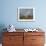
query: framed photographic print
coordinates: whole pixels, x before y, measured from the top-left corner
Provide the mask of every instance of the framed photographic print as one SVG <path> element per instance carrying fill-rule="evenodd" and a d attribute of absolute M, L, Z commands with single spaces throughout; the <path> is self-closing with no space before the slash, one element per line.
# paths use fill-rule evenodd
<path fill-rule="evenodd" d="M 27 7 L 19 7 L 18 10 L 18 14 L 17 12 L 18 16 L 18 21 L 35 21 L 35 8 Z"/>

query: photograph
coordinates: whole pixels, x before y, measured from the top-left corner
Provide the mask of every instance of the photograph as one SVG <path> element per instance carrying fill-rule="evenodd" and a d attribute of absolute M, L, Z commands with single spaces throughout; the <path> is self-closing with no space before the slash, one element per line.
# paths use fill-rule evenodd
<path fill-rule="evenodd" d="M 0 0 L 0 46 L 46 46 L 46 0 Z"/>
<path fill-rule="evenodd" d="M 17 12 L 18 16 L 18 21 L 34 21 L 35 19 L 35 8 L 27 7 L 19 7 L 18 10 L 18 14 Z"/>

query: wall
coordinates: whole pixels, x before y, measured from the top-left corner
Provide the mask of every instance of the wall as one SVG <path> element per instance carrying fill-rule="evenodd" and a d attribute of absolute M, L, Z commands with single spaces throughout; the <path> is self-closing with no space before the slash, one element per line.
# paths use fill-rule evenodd
<path fill-rule="evenodd" d="M 29 28 L 39 27 L 39 25 L 42 27 L 46 28 L 46 20 L 45 22 L 46 18 L 46 4 L 45 6 L 46 2 L 45 0 L 0 0 L 1 8 L 0 23 L 0 26 L 2 24 L 6 26 L 10 24 L 12 24 L 17 28 L 27 28 L 31 27 Z M 18 22 L 17 19 L 17 8 L 20 7 L 34 7 L 35 8 L 35 12 L 36 20 L 33 22 Z"/>

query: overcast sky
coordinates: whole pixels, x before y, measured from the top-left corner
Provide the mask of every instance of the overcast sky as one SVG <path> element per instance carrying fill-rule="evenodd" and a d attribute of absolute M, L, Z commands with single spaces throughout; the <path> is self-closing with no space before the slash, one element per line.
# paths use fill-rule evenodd
<path fill-rule="evenodd" d="M 20 9 L 20 13 L 23 15 L 27 16 L 28 15 L 33 15 L 33 9 Z"/>

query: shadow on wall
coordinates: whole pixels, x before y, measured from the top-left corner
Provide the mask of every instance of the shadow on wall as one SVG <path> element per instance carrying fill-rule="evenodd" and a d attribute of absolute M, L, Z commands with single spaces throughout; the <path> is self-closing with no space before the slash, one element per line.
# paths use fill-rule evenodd
<path fill-rule="evenodd" d="M 3 29 L 7 27 L 3 24 L 0 24 L 0 43 L 2 43 L 2 36 L 3 36 L 2 32 L 6 32 L 7 31 Z"/>

